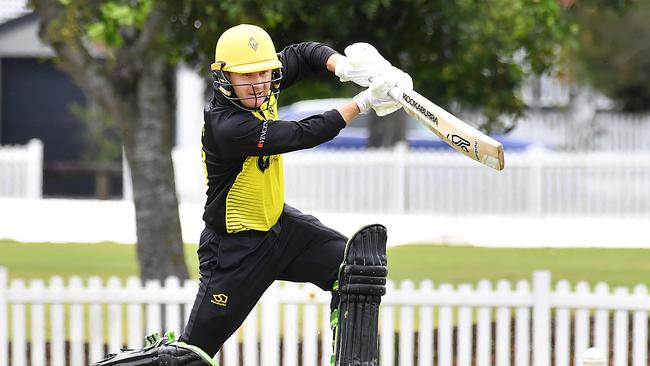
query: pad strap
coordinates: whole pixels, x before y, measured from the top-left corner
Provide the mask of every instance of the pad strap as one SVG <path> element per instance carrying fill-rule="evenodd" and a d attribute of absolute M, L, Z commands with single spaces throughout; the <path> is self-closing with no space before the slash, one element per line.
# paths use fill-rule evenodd
<path fill-rule="evenodd" d="M 343 265 L 341 272 L 340 291 L 343 294 L 359 294 L 381 296 L 385 295 L 385 290 L 387 270 L 386 266 Z"/>

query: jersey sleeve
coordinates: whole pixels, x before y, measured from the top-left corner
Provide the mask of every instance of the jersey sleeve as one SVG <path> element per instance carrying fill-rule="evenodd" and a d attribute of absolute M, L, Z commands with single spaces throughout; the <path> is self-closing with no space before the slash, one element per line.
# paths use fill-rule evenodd
<path fill-rule="evenodd" d="M 238 159 L 249 156 L 265 156 L 279 154 L 313 147 L 330 140 L 337 136 L 341 129 L 347 125 L 337 110 L 331 110 L 319 115 L 314 115 L 298 121 L 273 120 L 261 121 L 247 113 L 239 113 L 235 112 L 228 116 L 210 116 L 210 120 L 214 141 L 222 156 L 227 159 Z"/>
<path fill-rule="evenodd" d="M 329 57 L 337 52 L 325 44 L 314 42 L 303 42 L 305 43 L 294 44 L 286 47 L 278 55 L 283 65 L 282 69 L 283 77 L 280 84 L 280 89 L 282 90 L 307 77 L 318 72 L 327 71 L 326 64 Z"/>

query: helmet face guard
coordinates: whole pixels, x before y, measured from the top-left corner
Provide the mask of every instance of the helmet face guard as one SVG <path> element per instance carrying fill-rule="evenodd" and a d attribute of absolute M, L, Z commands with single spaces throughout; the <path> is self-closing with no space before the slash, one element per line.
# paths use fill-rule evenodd
<path fill-rule="evenodd" d="M 214 80 L 213 85 L 214 89 L 222 94 L 227 99 L 231 101 L 237 107 L 248 111 L 257 112 L 269 110 L 276 104 L 278 99 L 280 90 L 279 87 L 283 75 L 280 68 L 272 70 L 272 78 L 268 81 L 255 83 L 233 84 L 223 70 L 213 71 Z M 263 98 L 257 96 L 254 91 L 254 86 L 270 83 L 270 90 L 260 105 L 258 99 Z M 234 90 L 234 86 L 243 87 L 248 86 L 253 92 L 253 96 L 247 97 L 238 97 Z M 261 107 L 249 108 L 245 107 L 242 101 L 246 100 L 255 100 L 255 106 L 259 105 Z M 263 103 L 267 101 L 272 101 L 272 103 Z M 270 96 L 276 96 L 273 98 Z"/>

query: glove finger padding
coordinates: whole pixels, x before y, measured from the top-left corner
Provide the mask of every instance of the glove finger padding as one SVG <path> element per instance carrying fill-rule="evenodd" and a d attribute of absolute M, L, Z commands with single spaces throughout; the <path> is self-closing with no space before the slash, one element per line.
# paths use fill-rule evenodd
<path fill-rule="evenodd" d="M 375 106 L 373 108 L 377 116 L 385 116 L 390 114 L 400 109 L 402 105 L 396 102 L 391 101 L 389 102 L 385 102 Z"/>
<path fill-rule="evenodd" d="M 388 92 L 391 88 L 396 87 L 402 90 L 409 90 L 413 88 L 412 78 L 406 73 L 395 67 L 391 67 L 390 69 L 374 78 L 369 87 L 374 97 L 379 98 L 388 98 Z"/>
<path fill-rule="evenodd" d="M 370 85 L 370 80 L 374 77 L 389 69 L 391 65 L 373 46 L 367 43 L 355 43 L 346 47 L 345 52 L 346 56 L 339 59 L 335 69 L 335 74 L 340 77 L 341 82 L 352 81 L 361 86 L 366 87 Z"/>
<path fill-rule="evenodd" d="M 372 107 L 378 116 L 384 116 L 394 112 L 401 108 L 401 104 L 400 104 L 388 95 L 388 91 L 392 88 L 397 88 L 401 90 L 409 90 L 413 88 L 412 78 L 406 73 L 395 67 L 391 67 L 390 69 L 374 78 L 368 89 L 372 95 Z"/>

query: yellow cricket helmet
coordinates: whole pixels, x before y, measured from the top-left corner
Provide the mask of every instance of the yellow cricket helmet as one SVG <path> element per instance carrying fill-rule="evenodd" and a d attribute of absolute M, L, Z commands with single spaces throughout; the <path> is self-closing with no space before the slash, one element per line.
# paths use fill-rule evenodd
<path fill-rule="evenodd" d="M 223 33 L 218 40 L 215 52 L 215 62 L 211 64 L 212 71 L 222 71 L 238 73 L 249 73 L 267 70 L 279 69 L 282 65 L 277 56 L 274 45 L 270 36 L 265 30 L 257 26 L 248 24 L 241 24 L 230 28 Z"/>

